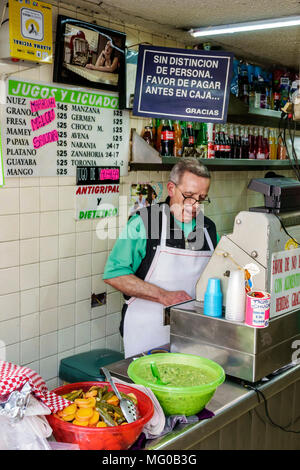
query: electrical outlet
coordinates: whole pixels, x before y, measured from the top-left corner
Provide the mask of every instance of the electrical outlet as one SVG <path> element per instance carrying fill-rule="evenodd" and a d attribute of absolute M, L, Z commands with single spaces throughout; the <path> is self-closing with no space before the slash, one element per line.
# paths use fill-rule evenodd
<path fill-rule="evenodd" d="M 101 306 L 106 304 L 106 293 L 102 293 L 98 294 L 93 293 L 91 297 L 91 306 L 92 308 Z"/>

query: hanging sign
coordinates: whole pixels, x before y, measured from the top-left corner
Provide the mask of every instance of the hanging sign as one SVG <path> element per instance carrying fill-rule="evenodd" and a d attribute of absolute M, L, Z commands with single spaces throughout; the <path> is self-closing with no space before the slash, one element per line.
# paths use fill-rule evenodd
<path fill-rule="evenodd" d="M 9 0 L 9 29 L 10 51 L 11 57 L 19 59 L 28 60 L 36 62 L 48 63 L 52 63 L 52 6 L 44 2 L 29 0 Z"/>
<path fill-rule="evenodd" d="M 300 308 L 300 248 L 287 250 L 281 252 L 273 253 L 272 257 L 271 272 L 271 298 L 270 317 L 274 317 Z"/>
<path fill-rule="evenodd" d="M 7 90 L 6 103 L 4 107 L 2 127 L 5 176 L 76 176 L 76 166 L 119 166 L 121 176 L 128 174 L 129 143 L 129 111 L 118 110 L 118 95 L 114 92 L 104 92 L 49 85 L 44 83 L 38 83 L 9 79 L 7 83 Z"/>
<path fill-rule="evenodd" d="M 75 220 L 96 219 L 101 219 L 118 215 L 119 211 L 119 185 L 120 169 L 117 167 L 77 167 L 77 184 L 75 192 L 76 202 Z"/>
<path fill-rule="evenodd" d="M 141 45 L 139 51 L 137 74 L 134 101 L 133 114 L 140 116 L 159 117 L 177 120 L 211 122 L 221 123 L 226 122 L 231 80 L 233 53 L 214 51 L 204 51 L 158 47 Z"/>

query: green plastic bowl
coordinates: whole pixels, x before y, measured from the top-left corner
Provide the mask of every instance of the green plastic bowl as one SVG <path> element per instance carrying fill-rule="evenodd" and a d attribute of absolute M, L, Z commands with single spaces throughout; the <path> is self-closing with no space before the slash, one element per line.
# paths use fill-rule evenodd
<path fill-rule="evenodd" d="M 184 415 L 189 416 L 200 412 L 212 398 L 218 386 L 224 382 L 225 378 L 225 373 L 222 367 L 215 362 L 206 358 L 190 354 L 172 353 L 159 354 L 143 356 L 135 360 L 129 365 L 127 373 L 133 382 L 142 385 L 151 389 L 157 398 L 166 415 Z M 202 384 L 190 386 L 157 385 L 154 377 L 149 376 L 150 363 L 155 361 L 159 370 L 161 364 L 175 364 L 180 367 L 190 366 L 198 368 L 203 375 L 207 375 L 207 380 Z"/>

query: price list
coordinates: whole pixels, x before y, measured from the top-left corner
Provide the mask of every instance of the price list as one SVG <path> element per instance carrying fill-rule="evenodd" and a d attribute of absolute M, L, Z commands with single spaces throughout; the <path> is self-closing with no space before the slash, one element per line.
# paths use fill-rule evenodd
<path fill-rule="evenodd" d="M 2 116 L 2 129 L 5 176 L 75 176 L 77 166 L 92 167 L 102 166 L 119 167 L 121 177 L 127 173 L 129 150 L 129 111 L 118 110 L 118 97 L 116 93 L 111 93 L 64 87 L 14 80 L 7 80 L 7 89 L 6 102 Z"/>

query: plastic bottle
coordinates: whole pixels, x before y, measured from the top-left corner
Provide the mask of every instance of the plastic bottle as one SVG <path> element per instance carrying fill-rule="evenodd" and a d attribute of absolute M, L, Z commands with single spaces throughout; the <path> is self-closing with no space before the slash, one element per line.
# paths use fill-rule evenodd
<path fill-rule="evenodd" d="M 208 123 L 207 126 L 208 143 L 207 156 L 208 159 L 215 158 L 215 143 L 214 145 L 215 137 L 215 127 L 213 123 Z"/>
<path fill-rule="evenodd" d="M 276 160 L 277 158 L 277 144 L 276 140 L 275 133 L 274 129 L 270 129 L 269 136 L 269 159 L 272 160 Z"/>
<path fill-rule="evenodd" d="M 193 123 L 192 122 L 188 122 L 187 125 L 188 144 L 188 147 L 194 147 L 195 143 L 195 136 L 193 127 Z"/>
<path fill-rule="evenodd" d="M 229 128 L 228 140 L 230 148 L 229 158 L 231 159 L 234 158 L 234 126 L 232 125 L 230 125 Z"/>
<path fill-rule="evenodd" d="M 170 124 L 163 120 L 163 124 L 164 124 L 161 131 L 161 155 L 164 156 L 173 156 L 174 140 L 174 132 L 171 127 Z"/>
<path fill-rule="evenodd" d="M 224 125 L 224 143 L 225 141 L 224 150 L 224 158 L 229 159 L 231 155 L 231 147 L 229 137 L 229 133 L 228 135 L 229 130 L 227 125 Z"/>
<path fill-rule="evenodd" d="M 215 154 L 215 158 L 220 158 L 220 126 L 221 125 L 217 124 L 215 126 L 215 141 L 214 146 Z"/>
<path fill-rule="evenodd" d="M 221 125 L 220 128 L 219 136 L 220 144 L 220 157 L 218 158 L 224 158 L 226 157 L 225 144 L 225 129 L 223 125 Z"/>
<path fill-rule="evenodd" d="M 207 158 L 208 145 L 207 138 L 207 127 L 206 123 L 201 123 L 200 128 L 198 131 L 197 139 L 196 144 L 196 148 L 199 154 L 200 154 L 200 158 Z"/>
<path fill-rule="evenodd" d="M 156 139 L 156 149 L 160 154 L 161 152 L 161 132 L 162 128 L 165 123 L 165 120 L 161 120 L 161 122 L 158 118 L 157 122 L 158 126 L 157 128 Z"/>

